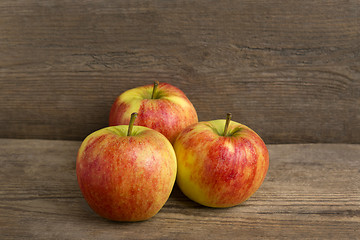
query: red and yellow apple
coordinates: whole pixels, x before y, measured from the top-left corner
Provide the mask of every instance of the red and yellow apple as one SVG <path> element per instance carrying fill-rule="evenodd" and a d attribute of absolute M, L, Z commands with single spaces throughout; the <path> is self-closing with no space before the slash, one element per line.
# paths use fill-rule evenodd
<path fill-rule="evenodd" d="M 182 91 L 176 87 L 166 83 L 161 83 L 155 82 L 154 85 L 148 85 L 128 90 L 121 94 L 114 102 L 110 111 L 109 122 L 109 126 L 121 125 L 125 125 L 129 124 L 130 116 L 132 112 L 137 112 L 138 116 L 135 122 L 135 125 L 148 127 L 161 133 L 173 143 L 178 134 L 187 126 L 198 122 L 198 119 L 196 111 L 193 105 Z"/>
<path fill-rule="evenodd" d="M 205 122 L 200 122 L 187 127 L 179 135 L 173 145 L 176 153 L 178 166 L 177 179 L 176 181 L 181 190 L 187 197 L 200 204 L 210 207 L 231 207 L 240 204 L 249 198 L 261 185 L 266 175 L 269 164 L 269 156 L 268 151 L 262 139 L 252 130 L 244 125 L 230 120 L 232 115 L 228 114 L 227 120 L 217 120 Z"/>
<path fill-rule="evenodd" d="M 97 131 L 87 136 L 79 148 L 76 165 L 76 171 L 79 186 L 85 199 L 91 208 L 102 217 L 112 220 L 119 221 L 139 221 L 148 219 L 155 215 L 163 206 L 169 197 L 175 182 L 177 168 L 176 157 L 175 153 L 171 144 L 163 135 L 156 131 L 142 126 L 133 126 L 133 121 L 136 115 L 134 115 L 129 126 L 123 125 L 104 128 Z"/>

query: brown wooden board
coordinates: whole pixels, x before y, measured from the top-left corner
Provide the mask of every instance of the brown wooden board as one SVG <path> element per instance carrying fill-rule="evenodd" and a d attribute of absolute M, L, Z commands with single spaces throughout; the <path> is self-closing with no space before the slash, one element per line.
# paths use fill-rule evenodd
<path fill-rule="evenodd" d="M 125 223 L 111 222 L 96 215 L 88 206 L 81 194 L 76 180 L 75 161 L 80 142 L 74 141 L 0 139 L 0 235 L 2 240 L 13 239 L 255 239 L 360 239 L 360 145 L 342 144 L 309 144 L 269 145 L 270 159 L 270 166 L 268 174 L 262 186 L 251 198 L 239 206 L 225 209 L 213 209 L 201 206 L 186 198 L 176 186 L 168 201 L 156 216 L 147 221 L 135 223 Z"/>
<path fill-rule="evenodd" d="M 301 143 L 305 142 L 360 143 L 360 2 L 356 0 L 345 1 L 333 0 L 279 1 L 275 0 L 247 1 L 117 1 L 113 0 L 93 1 L 69 1 L 1 0 L 0 8 L 0 138 L 35 138 L 81 140 L 90 133 L 107 125 L 111 104 L 119 94 L 130 88 L 151 83 L 155 80 L 171 83 L 184 91 L 195 106 L 201 121 L 225 118 L 226 112 L 232 112 L 234 120 L 249 126 L 259 133 L 267 143 Z"/>

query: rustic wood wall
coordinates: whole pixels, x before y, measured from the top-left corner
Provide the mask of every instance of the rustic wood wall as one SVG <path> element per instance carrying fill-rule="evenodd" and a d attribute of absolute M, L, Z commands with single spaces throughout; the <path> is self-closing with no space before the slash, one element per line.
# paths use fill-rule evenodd
<path fill-rule="evenodd" d="M 197 109 L 200 120 L 224 118 L 227 111 L 233 112 L 234 120 L 247 125 L 259 133 L 267 143 L 329 142 L 360 143 L 360 2 L 356 0 L 298 0 L 184 1 L 126 1 L 104 0 L 99 1 L 11 0 L 1 0 L 0 5 L 0 137 L 11 138 L 82 139 L 91 132 L 107 125 L 110 107 L 116 96 L 125 90 L 157 80 L 171 83 L 184 91 Z"/>

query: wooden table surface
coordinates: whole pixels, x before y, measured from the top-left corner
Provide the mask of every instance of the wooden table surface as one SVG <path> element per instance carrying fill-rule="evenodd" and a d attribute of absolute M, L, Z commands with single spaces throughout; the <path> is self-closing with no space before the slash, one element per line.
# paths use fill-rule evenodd
<path fill-rule="evenodd" d="M 0 139 L 0 239 L 234 239 L 263 238 L 270 239 L 293 238 L 330 239 L 360 239 L 360 145 L 352 144 L 301 144 L 269 145 L 270 157 L 270 168 L 264 183 L 252 197 L 240 206 L 226 209 L 212 209 L 201 206 L 187 199 L 176 186 L 168 201 L 158 214 L 150 220 L 136 223 L 122 223 L 109 221 L 98 216 L 90 209 L 81 194 L 76 181 L 75 164 L 79 141 Z"/>

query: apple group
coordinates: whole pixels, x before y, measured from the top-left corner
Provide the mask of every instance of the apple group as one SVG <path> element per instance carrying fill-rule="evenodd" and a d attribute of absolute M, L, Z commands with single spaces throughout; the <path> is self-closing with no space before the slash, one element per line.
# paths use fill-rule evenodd
<path fill-rule="evenodd" d="M 167 201 L 173 188 L 175 181 L 183 193 L 192 200 L 204 206 L 219 208 L 236 206 L 248 199 L 260 186 L 264 180 L 269 166 L 269 153 L 263 140 L 252 130 L 246 126 L 231 120 L 231 114 L 227 114 L 226 119 L 199 122 L 194 106 L 182 91 L 176 87 L 166 83 L 156 82 L 152 85 L 148 85 L 128 90 L 117 97 L 110 110 L 109 126 L 94 132 L 85 138 L 79 149 L 76 164 L 76 171 L 78 183 L 81 191 L 88 204 L 96 213 L 105 218 L 116 221 L 142 221 L 150 218 L 157 214 Z"/>

